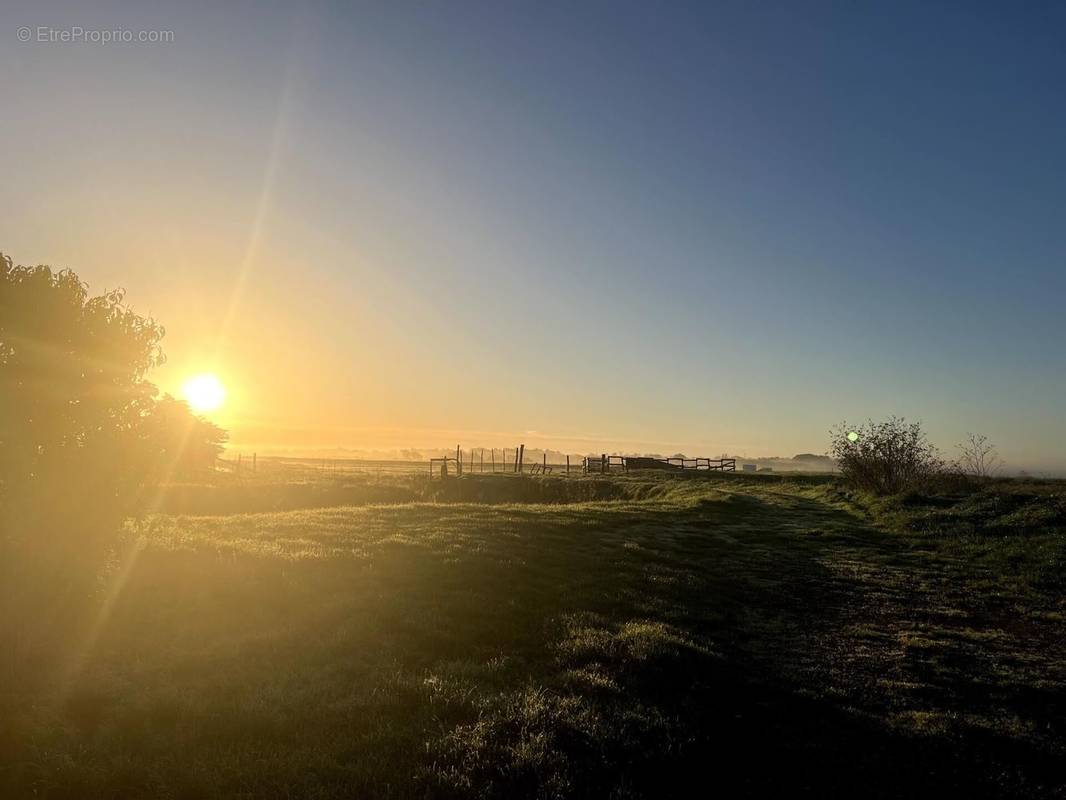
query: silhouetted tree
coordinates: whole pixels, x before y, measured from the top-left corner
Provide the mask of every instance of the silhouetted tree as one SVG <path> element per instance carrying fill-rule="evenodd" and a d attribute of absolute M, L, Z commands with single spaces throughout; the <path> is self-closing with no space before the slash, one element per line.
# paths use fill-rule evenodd
<path fill-rule="evenodd" d="M 110 554 L 117 531 L 145 481 L 207 467 L 214 462 L 226 433 L 192 414 L 184 404 L 167 397 L 157 401 L 155 387 L 145 379 L 149 369 L 164 362 L 160 344 L 165 330 L 152 319 L 137 314 L 124 305 L 121 290 L 90 298 L 85 285 L 72 270 L 17 266 L 0 254 L 0 559 L 4 586 L 38 587 L 51 595 L 77 602 Z M 13 589 L 2 597 L 8 612 L 17 593 Z"/>
<path fill-rule="evenodd" d="M 186 403 L 164 394 L 155 404 L 144 423 L 146 434 L 147 476 L 156 481 L 178 478 L 187 478 L 213 469 L 227 439 L 227 432 L 205 418 L 193 414 Z"/>
<path fill-rule="evenodd" d="M 0 256 L 0 508 L 5 524 L 4 545 L 19 546 L 28 537 L 45 537 L 56 546 L 85 540 L 122 514 L 123 501 L 130 497 L 140 480 L 136 468 L 143 437 L 141 422 L 153 407 L 155 388 L 143 378 L 148 370 L 163 361 L 160 344 L 164 331 L 154 320 L 135 314 L 124 305 L 121 290 L 89 298 L 86 287 L 71 270 L 55 271 L 46 266 L 14 266 L 10 258 Z"/>

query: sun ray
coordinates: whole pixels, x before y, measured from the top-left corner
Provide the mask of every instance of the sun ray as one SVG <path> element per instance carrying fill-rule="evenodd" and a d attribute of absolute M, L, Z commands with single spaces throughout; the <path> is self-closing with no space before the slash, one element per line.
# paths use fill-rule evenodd
<path fill-rule="evenodd" d="M 216 356 L 225 346 L 233 322 L 237 315 L 253 263 L 257 255 L 266 220 L 270 207 L 279 164 L 288 134 L 293 88 L 295 81 L 295 59 L 290 57 L 281 89 L 275 121 L 271 136 L 270 149 L 264 169 L 262 181 L 253 219 L 242 259 L 234 282 L 226 315 L 218 332 L 216 343 Z"/>

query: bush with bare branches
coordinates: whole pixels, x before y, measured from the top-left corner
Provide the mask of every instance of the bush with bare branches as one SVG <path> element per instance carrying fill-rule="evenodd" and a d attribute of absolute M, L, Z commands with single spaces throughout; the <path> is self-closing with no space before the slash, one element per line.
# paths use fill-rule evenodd
<path fill-rule="evenodd" d="M 969 433 L 964 441 L 957 446 L 960 454 L 954 466 L 960 473 L 977 478 L 987 478 L 994 477 L 1002 468 L 1004 463 L 998 454 L 996 447 L 988 441 L 986 436 L 979 434 Z"/>
<path fill-rule="evenodd" d="M 894 416 L 883 422 L 870 421 L 857 427 L 843 423 L 831 431 L 830 454 L 837 462 L 844 481 L 852 487 L 881 495 L 886 495 L 919 489 L 943 474 L 946 466 L 937 449 L 930 443 L 919 422 L 907 423 L 904 418 Z"/>

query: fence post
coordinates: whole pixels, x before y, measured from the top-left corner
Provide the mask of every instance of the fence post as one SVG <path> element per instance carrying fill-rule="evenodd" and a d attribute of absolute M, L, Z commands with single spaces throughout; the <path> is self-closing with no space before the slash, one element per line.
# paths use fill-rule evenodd
<path fill-rule="evenodd" d="M 566 473 L 569 474 L 570 472 L 570 456 L 566 454 Z"/>
<path fill-rule="evenodd" d="M 601 474 L 607 471 L 607 454 L 601 454 Z"/>
<path fill-rule="evenodd" d="M 496 472 L 495 459 L 495 452 L 493 447 L 491 450 L 492 472 L 494 473 Z"/>

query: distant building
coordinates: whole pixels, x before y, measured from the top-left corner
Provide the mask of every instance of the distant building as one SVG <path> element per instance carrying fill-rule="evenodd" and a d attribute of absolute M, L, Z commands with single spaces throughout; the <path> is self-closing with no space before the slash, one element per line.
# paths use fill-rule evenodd
<path fill-rule="evenodd" d="M 742 464 L 742 470 L 746 472 L 754 472 L 758 469 L 756 464 Z"/>

